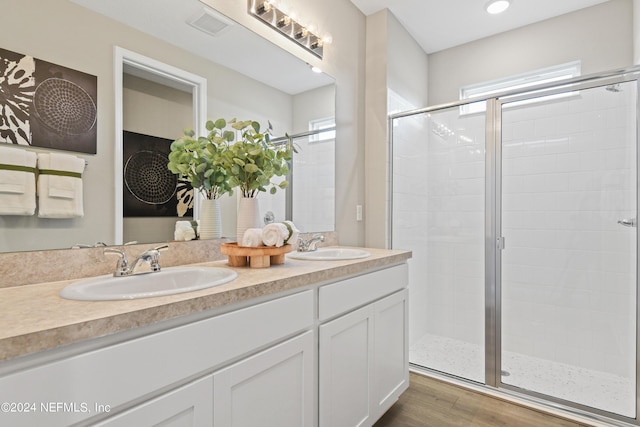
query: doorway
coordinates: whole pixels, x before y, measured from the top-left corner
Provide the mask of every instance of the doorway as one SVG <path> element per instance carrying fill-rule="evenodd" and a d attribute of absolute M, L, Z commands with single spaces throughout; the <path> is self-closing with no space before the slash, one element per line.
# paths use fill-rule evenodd
<path fill-rule="evenodd" d="M 123 159 L 124 103 L 124 78 L 125 74 L 171 88 L 191 93 L 192 103 L 193 129 L 197 135 L 203 134 L 207 115 L 207 80 L 202 77 L 128 50 L 116 46 L 114 51 L 115 105 L 115 149 L 114 156 L 115 178 L 115 221 L 114 240 L 115 244 L 125 244 L 123 236 L 123 200 L 122 196 L 123 186 Z M 194 218 L 199 218 L 199 195 L 195 191 L 194 198 Z"/>

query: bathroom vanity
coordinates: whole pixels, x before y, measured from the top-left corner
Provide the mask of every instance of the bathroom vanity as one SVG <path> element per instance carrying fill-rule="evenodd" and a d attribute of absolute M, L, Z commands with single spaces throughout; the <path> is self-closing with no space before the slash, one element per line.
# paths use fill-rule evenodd
<path fill-rule="evenodd" d="M 407 324 L 408 292 L 407 260 L 411 252 L 369 249 L 371 256 L 365 259 L 333 261 L 308 261 L 289 259 L 283 264 L 266 269 L 236 268 L 238 279 L 218 287 L 183 294 L 135 300 L 87 302 L 60 299 L 58 292 L 72 281 L 55 282 L 0 289 L 0 318 L 4 326 L 14 321 L 15 327 L 4 327 L 0 339 L 0 381 L 0 424 L 13 426 L 58 425 L 142 426 L 158 424 L 176 426 L 370 426 L 391 406 L 408 386 L 408 345 Z M 226 261 L 198 264 L 202 266 L 228 267 Z"/>

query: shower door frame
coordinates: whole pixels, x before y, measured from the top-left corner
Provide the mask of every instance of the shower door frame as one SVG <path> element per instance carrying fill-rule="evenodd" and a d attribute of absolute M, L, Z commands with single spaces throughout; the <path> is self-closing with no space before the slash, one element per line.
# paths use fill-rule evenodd
<path fill-rule="evenodd" d="M 501 231 L 502 195 L 502 105 L 513 102 L 621 83 L 636 81 L 636 185 L 636 215 L 640 213 L 640 98 L 640 66 L 577 77 L 560 82 L 543 84 L 521 89 L 502 92 L 489 97 L 477 98 L 392 114 L 388 116 L 388 130 L 389 182 L 393 183 L 393 121 L 400 118 L 429 113 L 482 101 L 486 101 L 485 170 L 485 348 L 485 383 L 481 387 L 540 404 L 589 418 L 607 422 L 617 421 L 640 426 L 640 292 L 638 286 L 640 279 L 640 240 L 636 227 L 636 296 L 635 389 L 636 417 L 631 418 L 540 393 L 525 390 L 501 382 L 502 349 L 501 336 L 502 307 L 501 300 L 501 253 L 505 244 Z M 412 364 L 411 369 L 476 387 L 478 383 Z M 389 242 L 393 242 L 393 197 L 391 184 L 389 189 L 388 230 Z"/>
<path fill-rule="evenodd" d="M 560 408 L 585 415 L 590 414 L 640 425 L 638 414 L 640 387 L 639 359 L 640 345 L 639 311 L 640 299 L 638 288 L 640 268 L 638 260 L 639 251 L 637 229 L 636 227 L 636 274 L 635 278 L 636 298 L 636 336 L 635 419 L 548 395 L 519 388 L 502 382 L 501 378 L 502 354 L 502 251 L 504 247 L 504 241 L 501 235 L 502 223 L 502 106 L 513 102 L 524 101 L 541 97 L 557 95 L 616 84 L 636 81 L 636 180 L 636 214 L 637 216 L 640 191 L 640 184 L 638 171 L 640 156 L 639 144 L 640 126 L 639 108 L 640 92 L 640 69 L 635 71 L 619 73 L 608 77 L 595 76 L 585 81 L 581 81 L 567 85 L 563 83 L 558 86 L 543 89 L 534 94 L 529 90 L 523 94 L 494 97 L 487 101 L 487 161 L 490 156 L 496 168 L 491 173 L 492 184 L 487 178 L 487 191 L 490 185 L 494 186 L 492 193 L 494 200 L 487 201 L 486 222 L 487 230 L 491 229 L 493 238 L 487 238 L 486 259 L 487 277 L 493 275 L 495 279 L 493 291 L 487 285 L 485 305 L 488 313 L 485 322 L 489 323 L 489 312 L 495 313 L 495 324 L 486 325 L 487 346 L 490 340 L 495 351 L 495 363 L 492 367 L 488 361 L 485 368 L 486 384 L 508 391 L 529 396 L 554 403 Z M 490 123 L 489 108 L 494 119 Z M 491 205 L 495 211 L 490 213 Z M 487 368 L 493 368 L 490 372 Z"/>

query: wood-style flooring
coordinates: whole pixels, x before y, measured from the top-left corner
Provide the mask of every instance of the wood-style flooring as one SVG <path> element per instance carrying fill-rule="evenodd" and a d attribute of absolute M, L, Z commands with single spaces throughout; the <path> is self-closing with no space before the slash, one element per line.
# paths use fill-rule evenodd
<path fill-rule="evenodd" d="M 471 427 L 495 427 L 499 426 L 512 427 L 586 427 L 586 425 L 556 417 L 515 404 L 411 372 L 410 381 L 410 387 L 380 420 L 373 427 L 423 427 L 427 426 L 442 427 L 456 426 Z"/>

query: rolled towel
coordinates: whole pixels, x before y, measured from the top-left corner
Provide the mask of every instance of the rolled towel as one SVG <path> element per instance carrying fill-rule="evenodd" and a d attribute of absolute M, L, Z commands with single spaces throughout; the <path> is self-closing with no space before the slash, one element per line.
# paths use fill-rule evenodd
<path fill-rule="evenodd" d="M 266 225 L 262 231 L 262 241 L 265 246 L 273 246 L 280 247 L 284 245 L 284 242 L 288 235 L 289 234 L 286 226 L 282 223 L 272 223 L 267 225 Z"/>
<path fill-rule="evenodd" d="M 287 228 L 289 232 L 289 236 L 285 239 L 284 244 L 293 243 L 297 242 L 298 235 L 300 231 L 297 228 L 293 223 L 292 221 L 284 221 L 283 224 L 288 227 Z"/>
<path fill-rule="evenodd" d="M 258 228 L 250 228 L 245 231 L 242 239 L 241 246 L 248 247 L 257 247 L 262 246 L 263 241 L 262 236 L 262 229 Z"/>
<path fill-rule="evenodd" d="M 196 232 L 191 221 L 177 221 L 176 224 L 174 234 L 174 239 L 177 241 L 188 241 L 192 240 L 196 238 Z"/>

